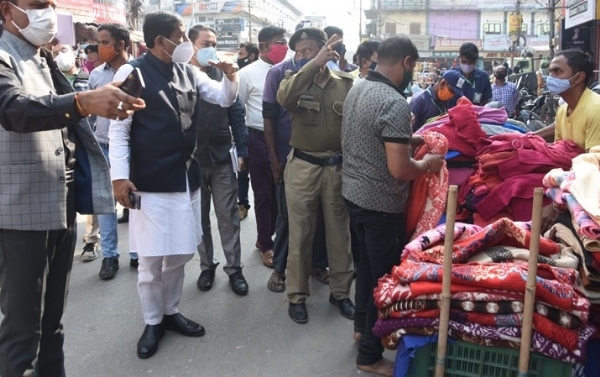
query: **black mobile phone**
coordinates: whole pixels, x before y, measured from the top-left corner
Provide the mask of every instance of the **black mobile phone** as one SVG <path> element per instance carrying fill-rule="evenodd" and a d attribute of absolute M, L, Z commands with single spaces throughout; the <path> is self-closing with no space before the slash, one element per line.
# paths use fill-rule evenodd
<path fill-rule="evenodd" d="M 138 192 L 134 191 L 130 191 L 129 194 L 129 199 L 131 204 L 133 208 L 139 210 L 141 207 L 141 196 Z"/>
<path fill-rule="evenodd" d="M 119 88 L 126 93 L 134 97 L 139 98 L 144 90 L 145 86 L 140 70 L 136 67 L 121 84 Z"/>

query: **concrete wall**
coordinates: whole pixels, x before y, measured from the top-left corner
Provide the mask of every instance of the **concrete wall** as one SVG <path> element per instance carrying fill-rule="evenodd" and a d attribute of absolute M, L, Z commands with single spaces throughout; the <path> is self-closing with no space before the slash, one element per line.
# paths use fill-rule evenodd
<path fill-rule="evenodd" d="M 456 39 L 480 39 L 480 17 L 478 11 L 465 10 L 457 11 L 438 11 L 432 10 L 429 12 L 428 29 L 427 33 L 434 36 L 444 36 L 445 38 Z"/>

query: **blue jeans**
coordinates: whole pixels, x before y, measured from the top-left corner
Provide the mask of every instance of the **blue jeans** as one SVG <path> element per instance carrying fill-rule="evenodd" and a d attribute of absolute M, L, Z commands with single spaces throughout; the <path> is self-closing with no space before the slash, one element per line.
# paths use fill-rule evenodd
<path fill-rule="evenodd" d="M 362 208 L 349 201 L 345 200 L 350 216 L 351 225 L 355 232 L 356 239 L 360 248 L 359 255 L 360 259 L 356 278 L 355 309 L 355 320 L 354 327 L 355 331 L 363 334 L 358 347 L 357 365 L 369 365 L 377 362 L 382 358 L 383 348 L 381 340 L 373 334 L 372 329 L 377 319 L 377 310 L 374 303 L 373 290 L 377 285 L 378 279 L 390 272 L 395 265 L 399 264 L 401 252 L 408 240 L 406 236 L 404 214 L 386 213 L 373 211 Z"/>
<path fill-rule="evenodd" d="M 99 230 L 100 228 L 100 245 L 102 250 L 103 258 L 115 258 L 119 257 L 118 248 L 117 216 L 116 210 L 114 213 L 108 214 L 101 214 L 97 215 Z M 107 144 L 98 143 L 103 153 L 108 160 L 109 149 Z M 137 253 L 130 253 L 130 257 L 133 259 L 138 259 Z"/>

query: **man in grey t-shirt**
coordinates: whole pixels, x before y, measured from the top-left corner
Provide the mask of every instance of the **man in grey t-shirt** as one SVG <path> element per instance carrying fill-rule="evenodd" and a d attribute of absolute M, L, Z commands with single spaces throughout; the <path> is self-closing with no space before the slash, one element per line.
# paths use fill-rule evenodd
<path fill-rule="evenodd" d="M 378 63 L 376 69 L 352 88 L 345 100 L 342 127 L 342 149 L 344 157 L 342 172 L 342 193 L 349 211 L 352 225 L 361 248 L 356 284 L 355 339 L 359 341 L 357 364 L 358 369 L 372 373 L 388 376 L 392 376 L 393 362 L 382 357 L 383 349 L 380 339 L 373 335 L 372 329 L 377 317 L 372 294 L 378 279 L 390 271 L 400 260 L 400 254 L 407 241 L 405 230 L 404 217 L 409 191 L 409 181 L 429 173 L 437 173 L 441 168 L 444 156 L 427 154 L 421 162 L 411 159 L 412 131 L 410 109 L 402 94 L 412 78 L 412 72 L 419 55 L 413 43 L 407 37 L 392 37 L 382 42 L 378 49 Z"/>

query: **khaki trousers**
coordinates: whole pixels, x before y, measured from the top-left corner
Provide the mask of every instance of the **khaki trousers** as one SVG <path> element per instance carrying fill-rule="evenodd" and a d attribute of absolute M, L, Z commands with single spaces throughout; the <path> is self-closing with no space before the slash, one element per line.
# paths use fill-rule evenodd
<path fill-rule="evenodd" d="M 349 216 L 341 192 L 341 166 L 318 166 L 294 157 L 293 148 L 288 157 L 288 161 L 284 175 L 289 222 L 289 250 L 286 279 L 288 298 L 290 302 L 295 304 L 305 302 L 306 297 L 310 295 L 309 286 L 309 278 L 312 261 L 312 253 L 319 203 L 323 208 L 329 266 L 329 287 L 334 298 L 338 300 L 348 298 L 352 280 L 352 258 L 350 248 L 349 223 Z M 311 153 L 318 157 L 331 155 L 334 153 Z"/>

